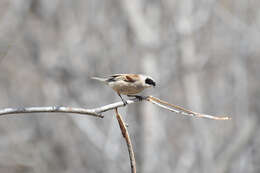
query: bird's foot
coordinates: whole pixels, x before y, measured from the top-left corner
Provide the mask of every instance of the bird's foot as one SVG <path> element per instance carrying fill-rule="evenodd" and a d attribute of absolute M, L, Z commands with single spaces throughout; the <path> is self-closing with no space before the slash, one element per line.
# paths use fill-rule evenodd
<path fill-rule="evenodd" d="M 135 97 L 135 99 L 138 99 L 140 101 L 144 100 L 146 98 L 144 96 L 134 95 L 126 95 L 129 97 Z"/>
<path fill-rule="evenodd" d="M 122 100 L 124 105 L 125 106 L 128 104 L 126 100 L 122 99 L 124 100 Z"/>

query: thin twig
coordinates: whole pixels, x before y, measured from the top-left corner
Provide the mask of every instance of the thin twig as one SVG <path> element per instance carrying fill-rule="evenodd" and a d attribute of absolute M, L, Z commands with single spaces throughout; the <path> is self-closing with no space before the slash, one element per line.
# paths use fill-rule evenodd
<path fill-rule="evenodd" d="M 152 96 L 147 96 L 145 99 L 158 106 L 168 110 L 182 115 L 196 117 L 200 118 L 204 118 L 216 120 L 230 120 L 231 118 L 227 116 L 215 116 L 204 114 L 199 113 L 195 112 L 192 111 L 176 105 L 171 104 L 165 101 L 164 101 Z"/>
<path fill-rule="evenodd" d="M 117 108 L 115 108 L 116 117 L 118 121 L 122 134 L 122 135 L 125 139 L 128 149 L 130 160 L 131 169 L 131 173 L 136 173 L 136 163 L 133 149 L 129 135 L 127 130 L 126 125 L 122 118 L 118 112 Z"/>

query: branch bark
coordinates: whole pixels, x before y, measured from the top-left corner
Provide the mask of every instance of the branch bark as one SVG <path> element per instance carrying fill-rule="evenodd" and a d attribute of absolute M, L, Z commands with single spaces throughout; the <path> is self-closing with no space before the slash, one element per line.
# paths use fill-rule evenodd
<path fill-rule="evenodd" d="M 109 104 L 104 106 L 91 109 L 77 108 L 72 107 L 56 106 L 38 107 L 16 108 L 8 108 L 0 109 L 0 116 L 9 114 L 30 113 L 72 113 L 88 115 L 97 117 L 101 118 L 105 117 L 101 113 L 117 108 L 126 106 L 121 102 L 117 102 L 115 103 Z M 140 99 L 127 100 L 127 105 L 139 102 L 145 100 L 150 102 L 156 105 L 172 112 L 186 116 L 190 116 L 194 117 L 211 119 L 216 120 L 227 120 L 232 119 L 226 116 L 219 117 L 205 114 L 203 114 L 191 111 L 176 105 L 171 104 L 165 101 L 164 101 L 152 96 L 145 96 L 147 97 L 142 97 L 141 101 Z"/>
<path fill-rule="evenodd" d="M 150 96 L 146 97 L 146 100 L 149 101 L 154 104 L 158 106 L 168 110 L 172 112 L 186 116 L 201 118 L 211 119 L 216 120 L 230 120 L 231 118 L 227 116 L 216 116 L 194 112 L 190 110 L 183 108 L 183 107 L 168 103 L 169 102 L 164 101 L 152 96 Z"/>
<path fill-rule="evenodd" d="M 118 102 L 96 108 L 92 109 L 77 108 L 71 107 L 58 106 L 38 107 L 16 108 L 10 108 L 0 109 L 0 116 L 3 115 L 11 114 L 28 113 L 50 113 L 54 112 L 59 113 L 73 113 L 80 114 L 89 115 L 101 118 L 105 117 L 102 114 L 102 113 L 110 110 L 115 109 L 116 117 L 118 121 L 122 134 L 126 142 L 128 149 L 130 159 L 131 171 L 132 173 L 136 173 L 136 163 L 134 155 L 133 149 L 129 135 L 125 124 L 122 118 L 118 112 L 118 108 L 121 107 L 125 106 L 123 102 Z M 171 104 L 165 101 L 164 101 L 152 96 L 147 96 L 145 97 L 141 97 L 141 99 L 126 100 L 128 104 L 131 104 L 136 103 L 145 100 L 165 109 L 173 112 L 187 116 L 217 120 L 227 120 L 231 118 L 227 117 L 219 117 L 197 113 L 186 109 L 176 105 Z"/>
<path fill-rule="evenodd" d="M 125 107 L 124 106 L 123 102 L 118 102 L 96 108 L 90 109 L 79 108 L 60 106 L 53 106 L 41 107 L 37 107 L 17 108 L 8 108 L 0 109 L 0 116 L 10 114 L 30 113 L 71 113 L 88 115 L 97 117 L 101 118 L 105 117 L 102 114 L 102 113 L 116 108 L 123 107 Z M 127 100 L 128 105 L 129 104 L 131 104 L 141 101 L 136 99 L 134 100 Z"/>
<path fill-rule="evenodd" d="M 119 109 L 115 108 L 116 117 L 118 121 L 122 134 L 122 135 L 124 138 L 126 142 L 128 149 L 130 160 L 131 169 L 131 173 L 136 173 L 136 163 L 133 149 L 131 141 L 125 124 L 121 116 L 118 112 L 118 110 Z"/>
<path fill-rule="evenodd" d="M 18 108 L 10 108 L 0 109 L 0 116 L 10 114 L 30 113 L 53 113 L 72 113 L 89 115 L 94 116 L 101 118 L 103 118 L 103 114 L 102 116 L 99 112 L 97 112 L 93 109 L 75 108 L 71 107 L 55 106 L 49 106 L 45 107 L 36 107 Z"/>

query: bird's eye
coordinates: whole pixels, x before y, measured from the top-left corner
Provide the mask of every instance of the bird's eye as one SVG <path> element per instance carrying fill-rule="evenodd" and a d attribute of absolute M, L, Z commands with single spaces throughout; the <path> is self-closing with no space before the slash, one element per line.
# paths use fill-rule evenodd
<path fill-rule="evenodd" d="M 152 79 L 148 78 L 146 78 L 145 83 L 151 85 L 155 86 L 156 84 Z"/>

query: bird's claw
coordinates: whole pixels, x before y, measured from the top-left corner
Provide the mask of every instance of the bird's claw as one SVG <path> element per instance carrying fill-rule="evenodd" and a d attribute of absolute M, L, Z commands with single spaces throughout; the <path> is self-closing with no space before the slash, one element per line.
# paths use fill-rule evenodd
<path fill-rule="evenodd" d="M 134 97 L 140 101 L 141 101 L 145 98 L 142 96 L 137 95 Z"/>
<path fill-rule="evenodd" d="M 128 95 L 128 97 L 134 97 L 134 98 L 139 100 L 137 101 L 141 101 L 145 99 L 145 97 L 144 96 L 134 95 Z"/>
<path fill-rule="evenodd" d="M 126 100 L 122 100 L 125 107 L 127 104 L 128 104 Z"/>

